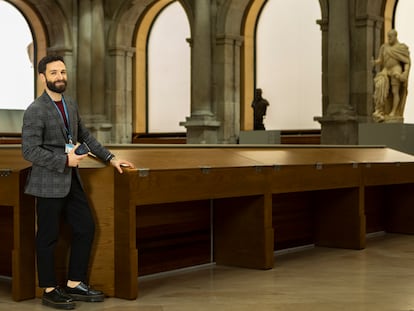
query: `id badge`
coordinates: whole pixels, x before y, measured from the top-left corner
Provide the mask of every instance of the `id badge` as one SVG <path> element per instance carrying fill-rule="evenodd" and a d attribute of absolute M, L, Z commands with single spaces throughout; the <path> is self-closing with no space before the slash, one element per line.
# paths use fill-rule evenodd
<path fill-rule="evenodd" d="M 71 150 L 74 149 L 75 145 L 74 147 L 74 144 L 70 143 L 66 143 L 68 144 L 65 144 L 65 153 L 68 153 L 66 154 L 70 153 Z"/>

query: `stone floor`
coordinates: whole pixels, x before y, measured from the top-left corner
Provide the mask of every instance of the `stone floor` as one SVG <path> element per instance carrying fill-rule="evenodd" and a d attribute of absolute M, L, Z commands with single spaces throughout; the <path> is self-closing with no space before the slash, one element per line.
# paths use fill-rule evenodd
<path fill-rule="evenodd" d="M 362 251 L 314 247 L 298 252 L 292 252 L 276 255 L 274 269 L 263 271 L 210 265 L 211 266 L 148 277 L 139 278 L 139 298 L 134 301 L 108 298 L 102 303 L 77 303 L 77 310 L 138 311 L 252 311 L 310 311 L 362 311 L 366 310 L 385 311 L 414 311 L 414 236 L 387 234 L 368 239 L 367 248 Z M 21 302 L 13 302 L 10 297 L 11 280 L 3 279 L 0 283 L 0 311 L 53 310 L 41 305 L 40 298 Z"/>

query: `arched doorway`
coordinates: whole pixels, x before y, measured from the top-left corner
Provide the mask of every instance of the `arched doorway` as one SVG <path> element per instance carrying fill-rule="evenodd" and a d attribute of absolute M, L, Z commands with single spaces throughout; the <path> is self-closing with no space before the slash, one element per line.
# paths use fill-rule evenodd
<path fill-rule="evenodd" d="M 167 0 L 156 1 L 145 13 L 137 30 L 136 40 L 135 75 L 135 114 L 134 133 L 146 133 L 150 131 L 159 132 L 177 131 L 179 121 L 190 112 L 190 51 L 185 39 L 189 37 L 189 28 L 184 29 L 189 20 L 183 21 L 185 12 L 179 1 Z M 181 32 L 168 35 L 170 39 L 181 40 L 173 45 L 163 46 L 162 39 L 171 28 L 174 23 L 179 23 Z M 171 81 L 174 72 L 163 72 L 163 70 L 174 70 L 180 68 L 180 75 L 185 75 L 184 78 Z M 165 107 L 169 107 L 169 111 L 176 109 L 174 118 L 165 113 Z M 175 53 L 179 59 L 171 59 L 169 53 Z M 168 118 L 168 124 L 163 118 Z M 167 48 L 173 48 L 168 52 Z M 166 126 L 162 127 L 163 121 Z M 177 127 L 173 127 L 175 122 Z M 165 61 L 168 55 L 167 63 Z M 155 55 L 148 54 L 155 53 Z"/>

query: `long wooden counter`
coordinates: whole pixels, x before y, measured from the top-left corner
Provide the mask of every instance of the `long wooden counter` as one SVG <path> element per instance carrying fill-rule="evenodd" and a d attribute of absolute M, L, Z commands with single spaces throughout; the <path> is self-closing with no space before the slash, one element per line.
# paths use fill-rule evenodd
<path fill-rule="evenodd" d="M 34 198 L 23 194 L 24 186 L 28 171 L 29 163 L 22 159 L 19 148 L 13 148 L 5 147 L 0 149 L 0 234 L 2 241 L 0 248 L 0 275 L 12 276 L 12 296 L 15 301 L 31 298 L 34 296 L 35 282 L 35 266 L 34 245 L 35 223 L 35 215 Z"/>
<path fill-rule="evenodd" d="M 414 233 L 414 212 L 408 207 L 414 196 L 414 157 L 397 151 L 381 147 L 243 146 L 182 146 L 114 145 L 109 147 L 117 156 L 131 160 L 138 167 L 119 174 L 111 167 L 106 167 L 91 158 L 82 164 L 81 173 L 97 223 L 97 229 L 90 270 L 90 283 L 110 296 L 135 300 L 138 294 L 138 276 L 210 262 L 259 269 L 271 269 L 274 264 L 274 250 L 312 243 L 321 246 L 361 249 L 365 247 L 365 233 L 376 231 Z M 25 248 L 30 254 L 26 258 L 31 271 L 19 285 L 14 281 L 23 265 L 14 254 L 12 260 L 13 298 L 17 300 L 28 298 L 34 291 L 34 258 L 33 252 L 34 218 L 33 201 L 7 201 L 10 196 L 21 198 L 24 180 L 28 165 L 21 160 L 20 149 L 16 146 L 0 150 L 0 168 L 10 167 L 9 161 L 20 161 L 21 165 L 12 170 L 21 178 L 0 194 L 0 210 L 6 210 L 11 205 L 17 212 L 23 208 L 32 212 L 15 219 L 14 225 L 5 228 L 13 229 L 13 254 L 19 251 L 22 238 L 29 245 Z M 58 270 L 63 280 L 65 273 L 67 245 L 63 242 L 59 249 Z M 32 222 L 22 237 L 18 232 L 19 222 Z M 0 177 L 1 188 L 8 183 L 9 177 Z M 11 250 L 1 249 L 2 255 Z"/>

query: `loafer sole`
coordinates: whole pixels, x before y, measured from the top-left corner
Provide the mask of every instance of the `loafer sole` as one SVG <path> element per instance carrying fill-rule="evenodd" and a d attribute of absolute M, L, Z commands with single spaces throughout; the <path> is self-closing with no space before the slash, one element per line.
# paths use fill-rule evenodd
<path fill-rule="evenodd" d="M 79 301 L 90 302 L 103 302 L 105 297 L 102 293 L 102 295 L 91 295 L 73 294 L 69 293 L 73 300 Z"/>
<path fill-rule="evenodd" d="M 57 309 L 70 310 L 75 309 L 76 305 L 74 302 L 56 302 L 43 298 L 42 299 L 42 303 L 43 305 Z"/>

